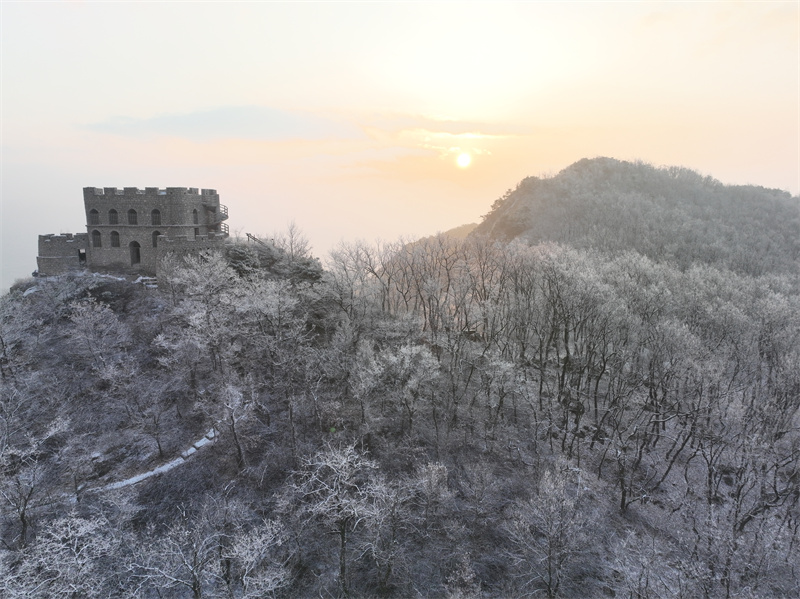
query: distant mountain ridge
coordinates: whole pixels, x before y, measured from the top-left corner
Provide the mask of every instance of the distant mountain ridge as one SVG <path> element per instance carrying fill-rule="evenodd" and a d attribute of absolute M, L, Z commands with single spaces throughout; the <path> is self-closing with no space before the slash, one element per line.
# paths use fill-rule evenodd
<path fill-rule="evenodd" d="M 633 250 L 659 262 L 670 261 L 685 269 L 694 263 L 706 263 L 751 275 L 773 272 L 798 272 L 800 260 L 800 200 L 785 191 L 749 185 L 725 185 L 713 178 L 682 167 L 656 167 L 640 162 L 628 162 L 606 157 L 579 160 L 551 178 L 528 177 L 498 200 L 472 235 L 483 235 L 500 240 L 522 239 L 532 243 L 548 241 L 615 254 Z"/>

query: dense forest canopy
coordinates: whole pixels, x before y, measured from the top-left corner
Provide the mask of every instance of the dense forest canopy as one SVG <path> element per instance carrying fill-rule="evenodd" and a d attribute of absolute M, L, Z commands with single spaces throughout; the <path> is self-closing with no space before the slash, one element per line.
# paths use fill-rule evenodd
<path fill-rule="evenodd" d="M 800 295 L 797 197 L 756 187 L 727 187 L 690 171 L 599 159 L 578 162 L 551 179 L 528 178 L 497 203 L 468 237 L 440 235 L 413 243 L 341 244 L 321 267 L 296 229 L 275 246 L 232 242 L 225 251 L 165 261 L 157 290 L 121 278 L 86 273 L 20 282 L 0 300 L 0 515 L 0 594 L 6 597 L 518 597 L 787 597 L 800 595 Z"/>

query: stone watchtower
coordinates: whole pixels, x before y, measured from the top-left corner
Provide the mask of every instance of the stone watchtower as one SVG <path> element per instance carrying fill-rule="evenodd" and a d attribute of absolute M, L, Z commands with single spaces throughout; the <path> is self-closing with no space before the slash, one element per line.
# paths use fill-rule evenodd
<path fill-rule="evenodd" d="M 91 270 L 104 270 L 129 273 L 156 274 L 159 258 L 159 244 L 180 246 L 181 251 L 190 251 L 194 247 L 200 249 L 221 244 L 228 235 L 228 209 L 220 203 L 218 192 L 212 189 L 182 188 L 123 188 L 101 188 L 87 187 L 83 189 L 87 229 L 87 233 L 67 236 L 44 235 L 39 237 L 39 255 L 37 259 L 40 275 L 50 275 L 85 267 Z"/>

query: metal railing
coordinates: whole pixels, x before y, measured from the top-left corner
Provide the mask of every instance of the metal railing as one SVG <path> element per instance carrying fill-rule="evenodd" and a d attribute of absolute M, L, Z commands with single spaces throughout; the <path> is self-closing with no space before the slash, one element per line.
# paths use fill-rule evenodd
<path fill-rule="evenodd" d="M 246 233 L 247 238 L 252 241 L 258 243 L 263 246 L 270 247 L 269 244 L 268 244 L 255 236 L 249 233 Z"/>

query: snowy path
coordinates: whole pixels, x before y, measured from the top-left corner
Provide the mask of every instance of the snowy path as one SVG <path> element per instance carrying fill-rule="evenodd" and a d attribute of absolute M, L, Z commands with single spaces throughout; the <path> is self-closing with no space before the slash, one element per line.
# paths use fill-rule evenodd
<path fill-rule="evenodd" d="M 178 457 L 154 469 L 127 479 L 89 490 L 99 492 L 118 489 L 136 484 L 153 476 L 167 472 L 182 464 L 201 448 L 210 443 L 219 435 L 213 427 L 202 438 L 194 443 Z"/>

